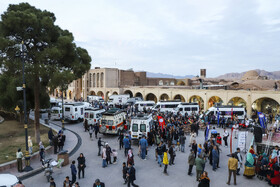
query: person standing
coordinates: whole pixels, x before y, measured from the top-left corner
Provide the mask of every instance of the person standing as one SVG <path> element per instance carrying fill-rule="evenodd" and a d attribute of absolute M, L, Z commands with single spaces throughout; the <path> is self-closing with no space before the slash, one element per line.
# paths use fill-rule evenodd
<path fill-rule="evenodd" d="M 191 146 L 192 150 L 194 150 L 195 157 L 196 157 L 198 148 L 197 149 L 197 145 L 196 140 L 193 140 L 193 142 Z"/>
<path fill-rule="evenodd" d="M 129 184 L 126 186 L 130 187 L 130 184 L 135 187 L 138 187 L 138 185 L 134 184 L 134 182 L 136 179 L 136 171 L 132 164 L 133 163 L 128 163 L 128 173 L 127 171 L 128 182 L 127 184 Z"/>
<path fill-rule="evenodd" d="M 232 154 L 228 161 L 228 167 L 229 173 L 228 180 L 227 184 L 230 185 L 231 177 L 232 173 L 233 174 L 234 180 L 234 185 L 236 185 L 236 173 L 238 165 L 238 161 L 235 157 L 234 154 Z"/>
<path fill-rule="evenodd" d="M 205 160 L 202 159 L 201 155 L 200 155 L 195 159 L 196 171 L 196 178 L 198 182 L 200 178 L 202 173 L 204 164 L 205 164 Z"/>
<path fill-rule="evenodd" d="M 179 139 L 180 141 L 179 140 L 181 148 L 181 152 L 185 152 L 185 145 L 186 137 L 183 135 L 181 135 Z"/>
<path fill-rule="evenodd" d="M 28 144 L 29 154 L 32 155 L 33 151 L 33 145 L 32 141 L 31 136 L 28 136 Z"/>
<path fill-rule="evenodd" d="M 167 175 L 167 168 L 169 163 L 168 156 L 167 151 L 168 153 L 168 149 L 165 149 L 163 156 L 163 159 L 164 169 L 163 173 Z"/>
<path fill-rule="evenodd" d="M 124 185 L 127 184 L 128 180 L 127 182 L 127 176 L 126 175 L 128 171 L 128 167 L 127 167 L 125 162 L 123 162 L 123 167 L 122 171 L 123 173 Z"/>
<path fill-rule="evenodd" d="M 234 135 L 235 139 L 237 139 L 239 128 L 239 126 L 236 121 L 234 121 L 233 130 Z"/>
<path fill-rule="evenodd" d="M 105 185 L 102 181 L 101 183 L 99 179 L 96 179 L 94 185 L 93 183 L 93 187 L 105 187 Z"/>
<path fill-rule="evenodd" d="M 213 171 L 216 171 L 218 164 L 219 158 L 219 154 L 217 149 L 217 145 L 216 147 L 215 145 L 212 151 L 212 155 L 213 163 L 212 167 Z"/>
<path fill-rule="evenodd" d="M 144 160 L 146 160 L 146 153 L 148 146 L 147 139 L 146 141 L 144 134 L 139 142 L 139 147 L 141 151 L 141 158 Z"/>
<path fill-rule="evenodd" d="M 82 176 L 84 179 L 84 172 L 85 166 L 86 168 L 85 161 L 86 161 L 84 156 L 83 153 L 80 153 L 80 155 L 77 159 L 78 163 L 78 177 L 80 180 L 80 174 L 82 171 Z"/>
<path fill-rule="evenodd" d="M 111 159 L 112 150 L 111 149 L 108 143 L 105 143 L 106 152 L 107 164 L 108 166 L 108 164 L 112 164 Z"/>
<path fill-rule="evenodd" d="M 106 153 L 106 149 L 107 148 L 103 147 L 102 154 L 102 166 L 103 168 L 107 167 L 107 164 L 106 159 L 107 161 Z"/>
<path fill-rule="evenodd" d="M 243 159 L 240 153 L 240 148 L 237 148 L 237 151 L 235 153 L 235 157 L 238 161 L 238 167 L 236 173 L 236 175 L 241 175 L 239 174 L 240 170 L 240 167 L 241 169 Z"/>
<path fill-rule="evenodd" d="M 101 154 L 100 151 L 101 153 L 101 148 L 102 144 L 101 137 L 99 137 L 98 144 L 98 156 L 102 155 Z"/>
<path fill-rule="evenodd" d="M 53 141 L 52 143 L 54 135 L 51 127 L 48 132 L 48 137 L 50 146 L 51 146 L 53 145 Z"/>
<path fill-rule="evenodd" d="M 52 176 L 50 179 L 50 187 L 56 187 L 56 183 L 54 182 L 54 178 Z"/>
<path fill-rule="evenodd" d="M 97 122 L 94 126 L 95 138 L 98 139 L 97 135 L 99 131 L 99 126 Z M 99 120 L 98 121 L 99 123 Z"/>
<path fill-rule="evenodd" d="M 53 136 L 53 140 L 52 140 L 54 148 L 54 154 L 57 154 L 58 142 L 58 136 L 56 135 L 57 136 Z"/>
<path fill-rule="evenodd" d="M 20 147 L 16 153 L 17 162 L 17 166 L 18 172 L 22 172 L 22 164 L 23 152 L 22 154 L 21 149 Z"/>
<path fill-rule="evenodd" d="M 210 187 L 210 179 L 208 177 L 208 173 L 205 171 L 204 171 L 200 179 L 199 178 L 199 183 L 198 187 Z"/>
<path fill-rule="evenodd" d="M 124 136 L 123 132 L 121 132 L 118 138 L 119 142 L 119 147 L 120 151 L 122 147 L 123 149 L 123 142 Z"/>
<path fill-rule="evenodd" d="M 169 165 L 175 165 L 174 162 L 176 154 L 175 150 L 175 146 L 173 143 L 169 149 L 170 158 Z"/>
<path fill-rule="evenodd" d="M 63 187 L 71 187 L 72 181 L 70 181 L 69 176 L 66 176 L 66 177 L 63 183 Z"/>
<path fill-rule="evenodd" d="M 123 140 L 124 148 L 125 148 L 124 152 L 125 156 L 126 157 L 128 153 L 128 151 L 130 148 L 130 142 L 127 134 L 126 136 Z"/>
<path fill-rule="evenodd" d="M 89 131 L 90 138 L 92 141 L 93 128 L 92 124 L 91 126 L 90 124 Z"/>
<path fill-rule="evenodd" d="M 40 149 L 39 156 L 40 154 L 40 160 L 42 164 L 43 167 L 44 165 L 45 153 L 44 149 Z"/>
<path fill-rule="evenodd" d="M 195 164 L 195 155 L 193 150 L 191 150 L 191 152 L 188 158 L 189 169 L 188 170 L 188 175 L 192 175 L 193 164 L 194 166 Z"/>
<path fill-rule="evenodd" d="M 162 142 L 159 142 L 161 143 L 157 146 L 156 150 L 158 163 L 160 167 L 162 166 L 163 156 L 163 151 Z"/>
<path fill-rule="evenodd" d="M 73 185 L 76 181 L 76 177 L 77 171 L 75 164 L 75 162 L 73 159 L 71 166 L 70 165 L 71 171 L 72 179 L 72 183 Z"/>
<path fill-rule="evenodd" d="M 228 143 L 227 140 L 229 136 L 229 134 L 227 130 L 226 129 L 225 127 L 224 129 L 223 138 L 225 145 L 225 147 L 228 147 Z"/>

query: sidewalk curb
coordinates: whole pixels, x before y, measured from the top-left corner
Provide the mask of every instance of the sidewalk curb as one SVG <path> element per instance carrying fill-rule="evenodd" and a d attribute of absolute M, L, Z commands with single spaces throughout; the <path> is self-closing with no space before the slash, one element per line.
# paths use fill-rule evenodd
<path fill-rule="evenodd" d="M 36 175 L 39 174 L 44 171 L 44 168 L 40 167 L 40 168 L 35 169 L 19 177 L 18 177 L 20 181 L 27 179 Z M 78 140 L 77 143 L 74 148 L 70 151 L 69 156 L 70 157 L 76 153 L 80 147 L 82 143 L 82 140 L 80 136 L 75 132 L 67 128 L 64 129 L 67 130 L 71 132 L 76 136 Z M 51 124 L 56 126 L 60 127 L 62 126 L 56 125 L 58 124 L 51 123 Z"/>

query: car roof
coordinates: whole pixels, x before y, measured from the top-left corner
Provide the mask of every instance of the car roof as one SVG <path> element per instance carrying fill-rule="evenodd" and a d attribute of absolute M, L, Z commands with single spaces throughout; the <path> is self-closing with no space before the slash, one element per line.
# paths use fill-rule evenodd
<path fill-rule="evenodd" d="M 0 174 L 0 186 L 11 186 L 17 183 L 18 182 L 19 182 L 18 178 L 14 175 L 10 174 Z"/>

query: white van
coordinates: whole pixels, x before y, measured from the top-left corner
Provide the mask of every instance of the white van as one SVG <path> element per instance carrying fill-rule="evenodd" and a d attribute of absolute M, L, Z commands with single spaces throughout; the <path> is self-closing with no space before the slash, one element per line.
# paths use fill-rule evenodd
<path fill-rule="evenodd" d="M 121 105 L 125 105 L 129 99 L 130 97 L 130 95 L 111 95 L 110 97 L 109 95 L 108 105 L 110 106 Z"/>
<path fill-rule="evenodd" d="M 87 101 L 90 102 L 94 102 L 95 101 L 100 102 L 104 102 L 104 99 L 100 96 L 91 95 L 87 96 Z"/>
<path fill-rule="evenodd" d="M 142 136 L 143 135 L 148 136 L 148 133 L 150 133 L 151 129 L 154 124 L 153 118 L 151 114 L 149 115 L 138 115 L 137 117 L 133 117 L 131 120 L 130 130 L 132 134 L 131 138 L 134 140 L 139 140 Z"/>
<path fill-rule="evenodd" d="M 153 101 L 137 101 L 134 106 L 137 107 L 138 107 L 138 111 L 142 112 L 144 110 L 144 106 L 148 111 L 148 109 L 152 109 L 155 105 L 155 102 Z"/>
<path fill-rule="evenodd" d="M 99 132 L 103 134 L 117 134 L 124 129 L 128 130 L 126 125 L 124 125 L 124 121 L 126 118 L 126 112 L 122 110 L 115 108 L 114 108 L 102 113 Z"/>
<path fill-rule="evenodd" d="M 50 98 L 50 108 L 57 107 L 61 107 L 62 105 L 62 100 L 60 99 Z"/>
<path fill-rule="evenodd" d="M 102 114 L 104 111 L 105 113 L 105 109 L 91 108 L 85 108 L 84 117 L 84 122 L 87 118 L 88 124 L 89 125 L 93 125 L 97 123 L 100 118 L 101 120 Z"/>
<path fill-rule="evenodd" d="M 85 105 L 82 103 L 76 102 L 78 103 L 68 103 L 64 105 L 64 116 L 65 120 L 72 122 L 81 121 L 83 121 L 84 117 L 84 113 Z"/>
<path fill-rule="evenodd" d="M 159 110 L 161 112 L 176 112 L 175 109 L 181 102 L 179 101 L 160 101 L 160 103 L 159 101 L 153 109 L 153 111 L 157 111 Z"/>
<path fill-rule="evenodd" d="M 240 106 L 232 106 L 228 105 L 230 106 L 215 106 L 210 108 L 206 111 L 205 115 L 212 116 L 210 115 L 215 115 L 217 118 L 218 113 L 218 109 L 220 113 L 220 116 L 228 119 L 232 117 L 232 112 L 233 114 L 233 115 L 237 115 L 239 120 L 245 120 L 246 116 L 246 112 L 244 107 Z"/>
<path fill-rule="evenodd" d="M 188 115 L 197 114 L 199 114 L 199 107 L 198 103 L 182 103 L 178 105 L 176 109 L 174 110 L 177 112 L 175 113 L 180 112 L 180 114 L 184 116 L 187 112 Z"/>
<path fill-rule="evenodd" d="M 61 120 L 62 118 L 62 108 L 60 107 L 52 107 L 51 110 L 51 120 Z"/>

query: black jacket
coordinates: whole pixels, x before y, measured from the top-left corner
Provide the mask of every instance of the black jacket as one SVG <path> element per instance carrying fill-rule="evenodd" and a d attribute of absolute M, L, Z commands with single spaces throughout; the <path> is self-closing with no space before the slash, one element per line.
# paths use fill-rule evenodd
<path fill-rule="evenodd" d="M 131 168 L 128 168 L 129 180 L 133 181 L 136 180 L 136 171 L 134 167 L 132 165 Z"/>
<path fill-rule="evenodd" d="M 85 157 L 79 157 L 77 158 L 78 164 L 78 168 L 85 168 Z M 82 165 L 84 166 L 81 166 Z"/>

